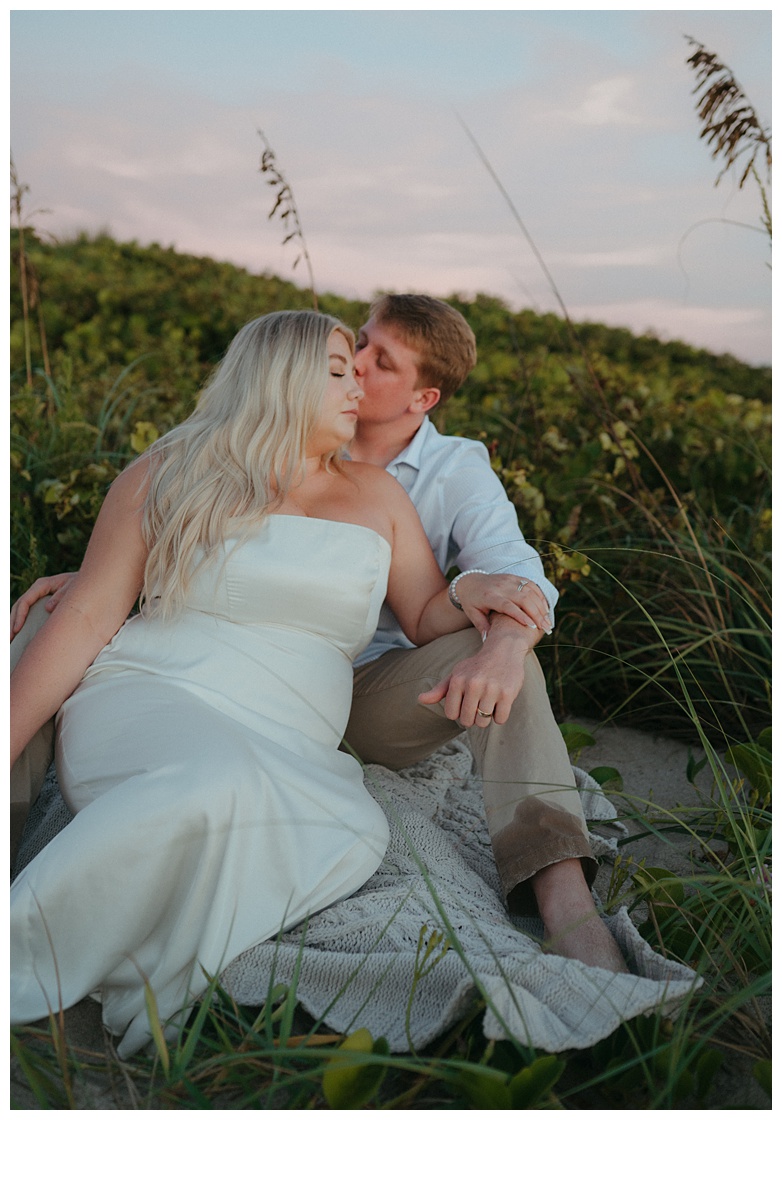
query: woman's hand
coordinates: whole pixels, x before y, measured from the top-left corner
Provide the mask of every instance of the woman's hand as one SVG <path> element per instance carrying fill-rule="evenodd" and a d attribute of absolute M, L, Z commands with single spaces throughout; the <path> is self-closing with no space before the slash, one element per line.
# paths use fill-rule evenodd
<path fill-rule="evenodd" d="M 491 612 L 503 613 L 524 626 L 545 633 L 551 632 L 552 625 L 549 615 L 548 603 L 541 589 L 532 581 L 510 574 L 485 574 L 477 572 L 469 572 L 459 579 L 454 590 L 465 614 L 476 628 L 485 636 L 490 627 L 489 616 Z"/>
<path fill-rule="evenodd" d="M 464 573 L 454 584 L 459 605 L 451 603 L 452 594 L 437 564 L 416 510 L 401 485 L 380 469 L 381 480 L 373 474 L 361 481 L 367 485 L 367 506 L 373 502 L 390 513 L 392 558 L 386 598 L 404 633 L 414 644 L 421 645 L 473 624 L 484 637 L 489 633 L 491 612 L 509 617 L 537 641 L 552 628 L 547 599 L 539 587 L 527 578 L 509 574 L 488 574 L 472 570 Z M 352 464 L 365 470 L 369 470 L 368 464 Z"/>
<path fill-rule="evenodd" d="M 16 602 L 11 609 L 10 618 L 10 642 L 18 634 L 24 625 L 31 607 L 39 600 L 46 595 L 51 597 L 45 606 L 47 612 L 52 613 L 65 594 L 69 586 L 76 577 L 76 573 L 62 573 L 57 575 L 38 578 Z"/>

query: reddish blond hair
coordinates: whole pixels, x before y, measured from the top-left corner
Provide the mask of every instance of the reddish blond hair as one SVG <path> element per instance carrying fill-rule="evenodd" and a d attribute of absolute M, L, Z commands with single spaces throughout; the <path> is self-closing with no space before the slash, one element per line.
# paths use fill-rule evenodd
<path fill-rule="evenodd" d="M 455 309 L 445 302 L 426 295 L 408 294 L 389 294 L 378 298 L 370 305 L 370 315 L 378 324 L 391 328 L 419 357 L 417 386 L 439 388 L 441 401 L 449 399 L 462 384 L 476 364 L 477 356 L 475 336 L 463 316 Z"/>

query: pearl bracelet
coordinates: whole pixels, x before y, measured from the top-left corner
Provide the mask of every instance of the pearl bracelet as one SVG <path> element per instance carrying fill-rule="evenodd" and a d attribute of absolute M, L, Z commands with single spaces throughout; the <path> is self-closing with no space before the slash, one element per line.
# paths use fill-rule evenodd
<path fill-rule="evenodd" d="M 486 575 L 490 573 L 479 569 L 472 569 L 459 573 L 451 582 L 448 589 L 448 596 L 450 601 L 459 611 L 463 611 L 463 607 L 459 601 L 456 592 L 456 586 L 459 581 L 466 576 L 471 574 L 478 573 Z"/>

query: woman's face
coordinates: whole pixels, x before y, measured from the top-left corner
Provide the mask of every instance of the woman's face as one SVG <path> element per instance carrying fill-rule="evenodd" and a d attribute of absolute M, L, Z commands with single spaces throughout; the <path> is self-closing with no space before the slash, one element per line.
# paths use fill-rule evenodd
<path fill-rule="evenodd" d="M 354 436 L 359 413 L 359 403 L 363 396 L 363 392 L 355 377 L 353 355 L 346 337 L 338 330 L 333 330 L 327 341 L 329 359 L 329 380 L 318 422 L 307 448 L 308 456 L 320 456 L 350 442 Z"/>

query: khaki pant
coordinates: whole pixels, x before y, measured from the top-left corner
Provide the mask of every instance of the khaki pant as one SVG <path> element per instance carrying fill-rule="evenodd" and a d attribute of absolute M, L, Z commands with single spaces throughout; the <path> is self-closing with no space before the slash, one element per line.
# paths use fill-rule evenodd
<path fill-rule="evenodd" d="M 583 811 L 565 744 L 552 713 L 542 669 L 534 653 L 527 655 L 524 687 L 513 705 L 507 724 L 469 729 L 469 742 L 483 786 L 484 805 L 497 866 L 509 907 L 520 912 L 536 912 L 529 880 L 543 867 L 565 859 L 580 858 L 590 884 L 598 867 L 591 853 Z M 477 630 L 469 629 L 440 638 L 423 647 L 390 651 L 356 670 L 352 710 L 344 741 L 363 761 L 397 769 L 413 765 L 464 730 L 445 716 L 442 704 L 423 706 L 416 698 L 447 676 L 455 664 L 474 655 L 482 644 Z"/>
<path fill-rule="evenodd" d="M 10 791 L 10 855 L 12 868 L 15 860 L 23 828 L 32 802 L 37 798 L 54 755 L 54 740 L 55 724 L 52 718 L 37 732 L 11 770 Z M 22 653 L 49 615 L 44 608 L 48 597 L 38 601 L 31 609 L 24 626 L 10 644 L 10 667 L 12 672 Z"/>
<path fill-rule="evenodd" d="M 553 717 L 542 670 L 534 653 L 526 658 L 525 683 L 506 724 L 470 729 L 469 741 L 483 785 L 484 804 L 496 862 L 509 907 L 522 912 L 536 911 L 528 880 L 545 866 L 566 859 L 581 858 L 589 883 L 598 869 L 590 850 L 582 808 L 564 741 Z M 475 629 L 467 629 L 412 650 L 391 650 L 355 672 L 353 704 L 344 742 L 366 763 L 377 763 L 396 770 L 418 762 L 464 730 L 444 715 L 443 705 L 422 706 L 416 698 L 446 676 L 455 664 L 475 654 L 482 644 Z M 11 859 L 12 865 L 30 805 L 37 797 L 54 754 L 54 718 L 33 737 L 11 773 Z M 31 610 L 24 627 L 11 644 L 12 670 L 24 649 L 46 619 L 45 600 L 40 600 Z"/>

